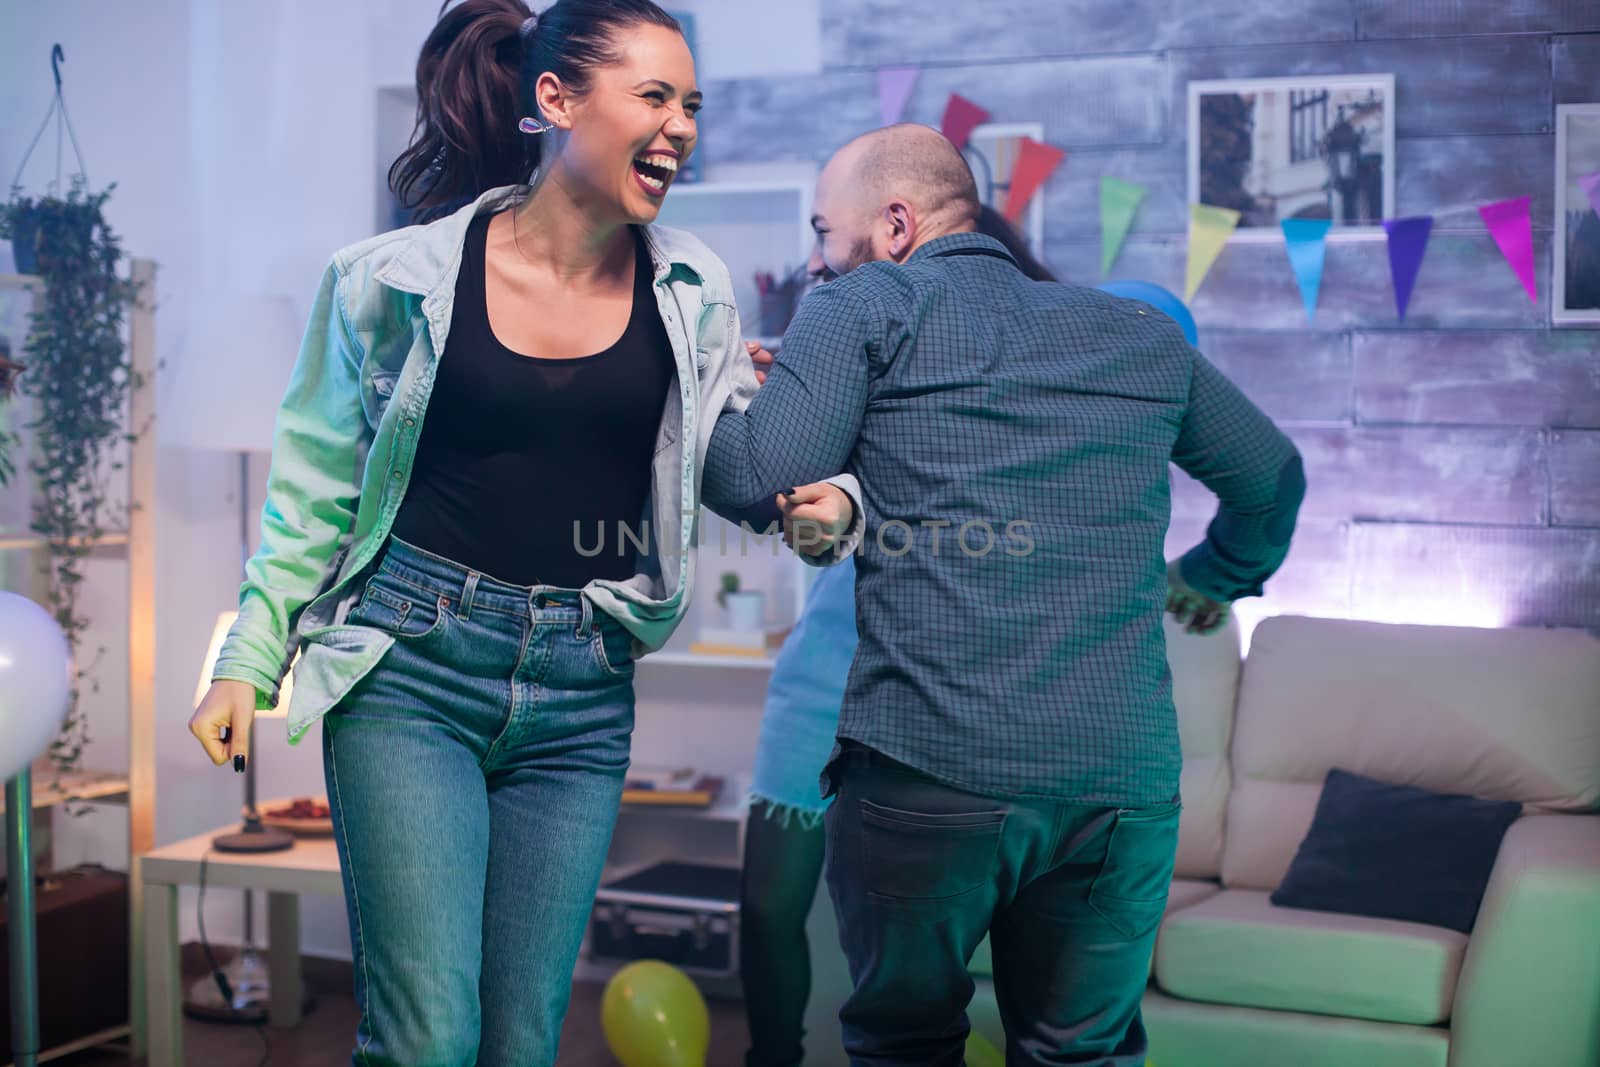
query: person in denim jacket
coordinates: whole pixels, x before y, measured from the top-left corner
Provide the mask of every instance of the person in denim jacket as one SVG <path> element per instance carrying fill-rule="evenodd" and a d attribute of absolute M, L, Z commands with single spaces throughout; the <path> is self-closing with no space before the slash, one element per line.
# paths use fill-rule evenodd
<path fill-rule="evenodd" d="M 418 129 L 389 176 L 401 201 L 429 220 L 338 251 L 326 271 L 278 419 L 259 549 L 247 564 L 238 615 L 190 728 L 215 762 L 244 766 L 255 708 L 275 704 L 283 675 L 299 650 L 289 717 L 291 742 L 321 719 L 324 766 L 345 887 L 360 1016 L 353 1063 L 503 1067 L 553 1064 L 578 949 L 604 862 L 629 758 L 635 657 L 663 645 L 683 616 L 694 582 L 693 517 L 700 500 L 737 520 L 803 520 L 817 528 L 810 549 L 822 549 L 861 512 L 848 475 L 737 509 L 699 476 L 716 419 L 745 409 L 757 386 L 724 264 L 693 236 L 652 225 L 677 170 L 694 148 L 701 95 L 679 24 L 649 0 L 561 0 L 535 19 L 519 0 L 469 0 L 443 12 L 418 58 Z"/>

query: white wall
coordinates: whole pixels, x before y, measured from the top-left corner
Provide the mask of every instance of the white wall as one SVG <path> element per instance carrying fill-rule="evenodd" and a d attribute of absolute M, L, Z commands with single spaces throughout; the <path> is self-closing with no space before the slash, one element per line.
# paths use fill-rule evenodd
<path fill-rule="evenodd" d="M 330 252 L 370 234 L 376 206 L 375 112 L 378 88 L 412 83 L 416 53 L 439 8 L 435 0 L 279 0 L 271 4 L 235 4 L 204 0 L 153 0 L 124 6 L 84 0 L 0 4 L 0 89 L 10 103 L 0 136 L 0 176 L 9 179 L 50 98 L 49 45 L 62 43 L 67 100 L 93 183 L 118 183 L 107 212 L 129 253 L 157 260 L 158 411 L 170 419 L 180 415 L 161 405 L 188 360 L 227 358 L 227 353 L 185 351 L 183 344 L 204 308 L 235 289 L 287 295 L 303 315 Z M 235 816 L 242 786 L 232 771 L 213 767 L 185 729 L 199 660 L 215 613 L 235 601 L 238 577 L 237 462 L 230 456 L 162 447 L 158 469 L 157 832 L 161 844 L 215 828 Z M 689 676 L 642 678 L 638 758 L 702 756 L 702 764 L 730 769 L 751 753 L 762 687 L 745 672 L 694 672 Z M 818 0 L 795 3 L 683 0 L 668 6 L 697 13 L 702 79 L 820 70 Z M 125 593 L 118 565 L 95 566 L 97 633 L 108 647 L 105 689 L 91 706 L 95 744 L 85 763 L 115 767 L 125 763 Z M 318 733 L 290 749 L 280 720 L 258 726 L 257 764 L 261 797 L 324 793 Z M 122 809 L 106 808 L 79 820 L 56 819 L 57 859 L 121 865 L 126 836 Z M 347 956 L 349 947 L 341 901 L 307 899 L 301 916 L 306 951 Z M 208 932 L 221 942 L 238 939 L 239 896 L 213 892 L 207 899 Z M 42 186 L 53 163 L 53 145 L 31 164 L 24 184 Z M 252 533 L 267 464 L 258 459 L 251 485 Z M 185 938 L 197 937 L 192 894 L 180 912 Z"/>
<path fill-rule="evenodd" d="M 698 66 L 697 75 L 703 87 L 710 80 L 821 73 L 820 0 L 660 0 L 667 9 L 694 13 L 696 26 Z"/>

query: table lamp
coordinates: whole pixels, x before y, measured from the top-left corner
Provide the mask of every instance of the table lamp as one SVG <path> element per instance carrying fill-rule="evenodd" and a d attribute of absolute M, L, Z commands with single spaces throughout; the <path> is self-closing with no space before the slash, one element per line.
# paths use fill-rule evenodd
<path fill-rule="evenodd" d="M 236 293 L 201 299 L 204 317 L 185 343 L 183 357 L 174 370 L 172 393 L 158 426 L 164 445 L 238 454 L 238 524 L 240 573 L 251 552 L 250 454 L 270 453 L 277 411 L 300 347 L 301 323 L 288 298 L 258 294 Z M 253 894 L 245 891 L 244 948 L 223 970 L 232 994 L 226 999 L 211 975 L 194 984 L 184 1004 L 189 1012 L 209 1018 L 255 1022 L 265 1019 L 270 992 L 265 961 L 253 945 Z M 293 838 L 283 831 L 264 826 L 256 809 L 256 750 L 252 729 L 244 779 L 244 819 L 240 830 L 215 837 L 213 844 L 220 851 L 266 852 L 293 847 Z M 218 617 L 196 691 L 196 705 L 210 683 L 212 667 L 237 611 L 227 611 Z M 286 677 L 276 709 L 257 712 L 257 717 L 286 714 L 290 687 Z"/>
<path fill-rule="evenodd" d="M 212 840 L 213 848 L 225 852 L 267 852 L 291 848 L 294 842 L 292 836 L 283 830 L 263 825 L 257 807 L 255 771 L 254 721 L 248 746 L 250 754 L 245 766 L 245 787 L 243 823 L 239 831 L 219 835 Z M 226 637 L 239 612 L 231 610 L 218 614 L 192 702 L 197 707 L 210 686 L 215 665 Z M 273 707 L 257 710 L 254 718 L 285 718 L 293 688 L 292 673 L 286 674 L 280 685 L 278 700 Z"/>

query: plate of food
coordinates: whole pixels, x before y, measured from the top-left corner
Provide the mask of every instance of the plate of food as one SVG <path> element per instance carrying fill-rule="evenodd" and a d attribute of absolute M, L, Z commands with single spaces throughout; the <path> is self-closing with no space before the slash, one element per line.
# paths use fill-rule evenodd
<path fill-rule="evenodd" d="M 301 835 L 329 835 L 334 831 L 330 811 L 325 797 L 294 797 L 257 805 L 263 824 Z"/>

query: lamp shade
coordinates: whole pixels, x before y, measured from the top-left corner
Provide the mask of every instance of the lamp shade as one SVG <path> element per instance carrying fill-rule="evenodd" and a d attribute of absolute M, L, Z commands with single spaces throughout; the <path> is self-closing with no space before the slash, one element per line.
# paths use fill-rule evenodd
<path fill-rule="evenodd" d="M 229 631 L 237 618 L 237 611 L 225 611 L 218 615 L 195 690 L 193 705 L 198 706 L 211 684 L 213 672 L 221 649 Z M 293 689 L 292 663 L 290 672 L 285 675 L 280 685 L 277 704 L 269 709 L 258 709 L 255 715 L 259 718 L 286 718 Z M 298 652 L 294 662 L 298 662 Z"/>
<path fill-rule="evenodd" d="M 302 326 L 288 297 L 244 294 L 204 303 L 209 307 L 186 343 L 174 371 L 170 393 L 158 423 L 161 442 L 170 446 L 236 452 L 265 452 L 271 449 L 275 419 L 300 347 Z"/>

